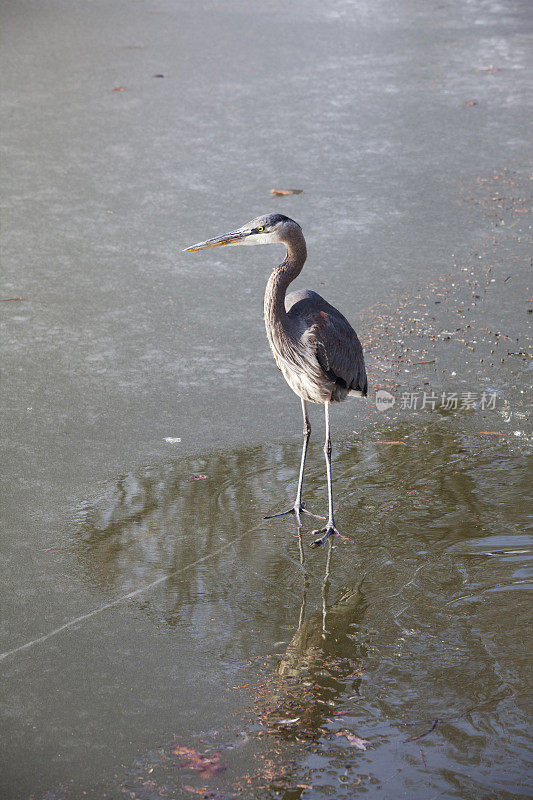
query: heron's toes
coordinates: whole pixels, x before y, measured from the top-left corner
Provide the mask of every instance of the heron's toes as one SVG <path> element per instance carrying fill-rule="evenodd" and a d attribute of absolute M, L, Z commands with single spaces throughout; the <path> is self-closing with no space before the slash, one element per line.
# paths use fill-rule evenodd
<path fill-rule="evenodd" d="M 333 524 L 328 524 L 327 526 L 319 530 L 316 530 L 311 533 L 315 534 L 324 534 L 313 541 L 310 546 L 314 548 L 321 546 L 330 536 L 335 534 L 341 536 L 341 538 L 345 538 L 339 532 Z"/>
<path fill-rule="evenodd" d="M 267 520 L 283 517 L 283 516 L 294 515 L 296 519 L 298 527 L 301 527 L 302 523 L 301 522 L 300 511 L 299 507 L 296 506 L 286 511 L 270 515 L 265 516 L 264 519 Z"/>
<path fill-rule="evenodd" d="M 325 519 L 325 517 L 318 515 L 314 514 L 306 509 L 303 503 L 297 504 L 290 509 L 286 511 L 270 515 L 264 517 L 264 519 L 271 519 L 286 516 L 291 514 L 295 516 L 298 527 L 302 527 L 301 514 L 303 513 L 318 519 Z"/>
<path fill-rule="evenodd" d="M 305 514 L 314 518 L 324 520 L 326 519 L 326 517 L 322 515 L 315 514 L 307 510 L 303 504 L 301 505 L 300 511 Z"/>

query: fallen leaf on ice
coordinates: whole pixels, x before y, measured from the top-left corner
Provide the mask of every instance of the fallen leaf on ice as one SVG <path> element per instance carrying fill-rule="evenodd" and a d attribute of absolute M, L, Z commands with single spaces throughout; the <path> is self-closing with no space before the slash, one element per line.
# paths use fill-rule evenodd
<path fill-rule="evenodd" d="M 334 735 L 339 736 L 344 736 L 348 741 L 351 746 L 355 747 L 360 750 L 365 751 L 371 743 L 370 741 L 363 739 L 348 731 L 344 730 L 343 731 L 339 731 Z"/>
<path fill-rule="evenodd" d="M 290 189 L 286 190 L 282 189 L 271 189 L 269 192 L 276 196 L 286 196 L 296 194 L 300 194 L 304 191 L 300 189 Z"/>

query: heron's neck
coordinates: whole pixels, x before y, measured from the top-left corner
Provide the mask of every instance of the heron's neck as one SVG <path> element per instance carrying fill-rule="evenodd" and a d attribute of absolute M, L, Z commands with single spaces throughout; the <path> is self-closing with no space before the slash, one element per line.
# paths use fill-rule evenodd
<path fill-rule="evenodd" d="M 291 282 L 300 274 L 307 256 L 305 239 L 301 231 L 295 231 L 289 240 L 283 242 L 287 248 L 287 254 L 283 262 L 272 271 L 266 286 L 264 301 L 264 314 L 267 331 L 281 323 L 286 319 L 285 302 L 286 291 Z"/>

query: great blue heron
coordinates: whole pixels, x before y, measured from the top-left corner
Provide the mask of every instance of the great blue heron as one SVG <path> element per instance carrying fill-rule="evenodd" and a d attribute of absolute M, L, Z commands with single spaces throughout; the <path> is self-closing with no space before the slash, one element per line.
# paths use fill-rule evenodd
<path fill-rule="evenodd" d="M 291 388 L 301 399 L 303 418 L 303 446 L 297 491 L 294 506 L 287 511 L 271 515 L 266 520 L 294 513 L 299 528 L 302 513 L 321 519 L 325 519 L 306 510 L 302 501 L 302 487 L 306 454 L 311 431 L 307 408 L 307 401 L 325 405 L 326 436 L 324 448 L 328 483 L 328 516 L 326 526 L 314 533 L 323 534 L 311 544 L 321 546 L 330 535 L 338 532 L 334 521 L 331 468 L 331 444 L 329 418 L 329 404 L 344 401 L 349 396 L 367 396 L 367 380 L 362 347 L 355 332 L 343 315 L 318 294 L 310 290 L 299 290 L 286 295 L 287 286 L 301 273 L 307 255 L 306 244 L 300 225 L 282 214 L 267 214 L 254 219 L 238 229 L 187 248 L 184 253 L 227 245 L 255 245 L 281 243 L 286 247 L 286 256 L 282 263 L 274 268 L 267 283 L 264 299 L 264 317 L 268 339 L 277 365 Z"/>

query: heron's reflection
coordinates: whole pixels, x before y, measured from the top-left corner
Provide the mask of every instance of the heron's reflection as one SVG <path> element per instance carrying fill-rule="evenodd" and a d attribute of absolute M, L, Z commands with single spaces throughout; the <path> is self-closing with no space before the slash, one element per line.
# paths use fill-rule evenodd
<path fill-rule="evenodd" d="M 259 702 L 263 712 L 260 716 L 262 725 L 286 738 L 313 739 L 319 735 L 321 725 L 333 713 L 336 699 L 348 691 L 357 692 L 361 681 L 361 664 L 367 652 L 359 630 L 367 607 L 362 589 L 362 579 L 345 586 L 338 592 L 334 603 L 328 604 L 332 580 L 334 545 L 329 542 L 321 588 L 321 605 L 306 618 L 310 578 L 305 566 L 305 548 L 299 535 L 299 551 L 303 572 L 302 598 L 297 629 L 276 666 L 275 673 L 260 690 Z"/>
<path fill-rule="evenodd" d="M 308 704 L 320 725 L 320 710 L 348 688 L 365 650 L 360 628 L 366 606 L 358 576 L 365 569 L 369 596 L 390 591 L 395 580 L 404 586 L 404 573 L 427 559 L 426 570 L 441 568 L 434 542 L 465 541 L 473 528 L 490 531 L 506 521 L 495 504 L 482 503 L 493 456 L 488 452 L 480 470 L 459 469 L 467 454 L 459 435 L 434 417 L 420 430 L 403 422 L 387 431 L 387 440 L 405 442 L 403 447 L 368 440 L 363 448 L 346 441 L 336 457 L 346 531 L 365 537 L 365 552 L 334 542 L 338 552 L 355 556 L 336 560 L 336 550 L 308 551 L 308 534 L 294 538 L 294 529 L 283 521 L 271 526 L 261 520 L 273 496 L 290 495 L 295 475 L 298 445 L 273 443 L 146 465 L 107 482 L 97 496 L 79 505 L 72 541 L 83 575 L 107 602 L 135 591 L 142 592 L 131 601 L 157 626 L 179 639 L 184 669 L 198 661 L 198 653 L 212 653 L 215 666 L 233 680 L 234 665 L 257 659 L 267 643 L 278 640 L 287 623 L 287 607 L 297 628 L 271 677 L 278 685 L 264 686 L 269 705 L 293 701 L 297 707 Z M 322 457 L 310 450 L 307 483 L 309 504 L 322 492 Z M 316 609 L 317 583 L 322 578 L 322 601 Z M 456 466 L 451 472 L 443 466 L 453 462 Z M 296 717 L 290 711 L 277 716 Z"/>

